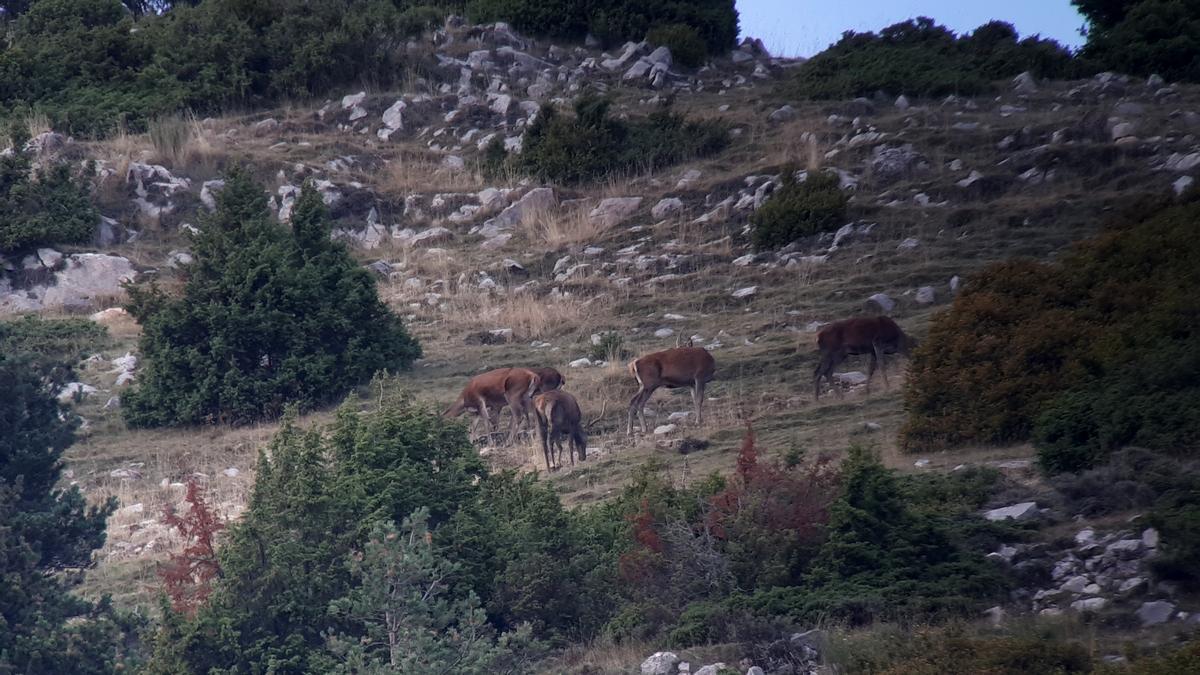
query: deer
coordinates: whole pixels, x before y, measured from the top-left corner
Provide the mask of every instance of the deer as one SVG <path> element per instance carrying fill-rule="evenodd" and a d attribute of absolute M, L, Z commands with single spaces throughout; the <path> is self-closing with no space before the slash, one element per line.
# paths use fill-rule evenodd
<path fill-rule="evenodd" d="M 577 452 L 581 462 L 586 460 L 587 438 L 586 431 L 604 416 L 607 408 L 606 401 L 600 414 L 595 420 L 586 424 L 582 423 L 582 414 L 577 401 L 571 394 L 561 390 L 552 390 L 536 395 L 533 400 L 533 407 L 537 422 L 537 429 L 539 441 L 542 447 L 548 472 L 553 472 L 561 466 L 561 458 L 564 438 L 568 440 L 571 465 L 574 466 Z M 557 448 L 557 459 L 555 454 Z"/>
<path fill-rule="evenodd" d="M 883 316 L 857 317 L 834 322 L 819 330 L 817 341 L 820 358 L 814 372 L 814 397 L 818 400 L 821 392 L 821 377 L 826 378 L 839 397 L 843 394 L 834 381 L 833 372 L 849 355 L 870 355 L 867 384 L 867 390 L 869 394 L 871 380 L 878 366 L 883 376 L 885 389 L 888 385 L 885 359 L 887 354 L 900 354 L 906 356 L 917 346 L 917 340 L 905 334 L 891 318 Z"/>
<path fill-rule="evenodd" d="M 628 413 L 627 435 L 633 435 L 635 416 L 640 420 L 642 432 L 648 433 L 643 407 L 657 388 L 691 388 L 698 426 L 703 424 L 702 410 L 705 386 L 714 378 L 715 360 L 707 350 L 701 347 L 692 347 L 690 340 L 687 345 L 649 354 L 631 362 L 628 367 L 631 374 L 639 384 L 639 388 L 630 401 Z"/>
<path fill-rule="evenodd" d="M 500 411 L 506 406 L 510 408 L 512 419 L 507 444 L 514 444 L 520 420 L 524 419 L 528 427 L 531 398 L 539 392 L 557 389 L 565 379 L 553 368 L 540 369 L 522 368 L 500 368 L 483 373 L 472 378 L 454 403 L 441 414 L 443 418 L 457 417 L 467 410 L 475 411 L 486 421 L 491 433 L 496 433 Z"/>

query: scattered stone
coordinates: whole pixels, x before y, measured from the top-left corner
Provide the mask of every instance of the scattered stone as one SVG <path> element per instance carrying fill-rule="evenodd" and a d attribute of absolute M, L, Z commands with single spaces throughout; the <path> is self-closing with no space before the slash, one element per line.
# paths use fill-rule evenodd
<path fill-rule="evenodd" d="M 769 122 L 781 123 L 791 121 L 797 117 L 797 112 L 791 105 L 784 105 L 770 114 L 768 117 Z"/>
<path fill-rule="evenodd" d="M 1148 528 L 1142 532 L 1141 540 L 1143 545 L 1147 548 L 1157 548 L 1158 546 L 1160 537 L 1158 531 L 1154 528 Z"/>
<path fill-rule="evenodd" d="M 914 462 L 914 466 L 918 468 L 924 468 L 930 466 L 932 460 L 926 459 L 919 459 Z"/>
<path fill-rule="evenodd" d="M 603 227 L 612 227 L 628 219 L 641 206 L 642 197 L 624 197 L 622 198 L 608 198 L 601 201 L 588 215 L 589 219 Z"/>
<path fill-rule="evenodd" d="M 240 471 L 235 467 L 229 467 L 222 471 L 222 474 L 230 478 L 235 478 L 240 475 Z"/>
<path fill-rule="evenodd" d="M 919 247 L 920 243 L 919 239 L 910 237 L 905 239 L 899 243 L 896 250 L 912 250 Z"/>
<path fill-rule="evenodd" d="M 1149 626 L 1158 625 L 1170 621 L 1175 611 L 1176 607 L 1172 602 L 1159 600 L 1155 601 L 1144 602 L 1136 611 L 1136 615 L 1144 626 Z"/>
<path fill-rule="evenodd" d="M 678 428 L 676 424 L 664 424 L 656 427 L 653 431 L 654 435 L 667 435 L 675 432 Z"/>
<path fill-rule="evenodd" d="M 757 286 L 751 286 L 738 289 L 732 293 L 732 297 L 736 299 L 742 299 L 751 297 L 757 294 Z"/>
<path fill-rule="evenodd" d="M 898 109 L 902 111 L 907 110 L 911 107 L 909 100 L 906 96 L 900 95 L 895 101 L 894 105 Z"/>
<path fill-rule="evenodd" d="M 1018 521 L 1025 521 L 1036 517 L 1039 511 L 1036 502 L 1026 502 L 991 510 L 984 512 L 984 517 L 990 521 L 1000 521 L 1012 519 Z"/>
<path fill-rule="evenodd" d="M 660 338 L 664 338 L 669 337 L 674 334 L 674 329 L 664 327 L 659 329 L 654 332 L 654 336 Z"/>
<path fill-rule="evenodd" d="M 848 372 L 835 374 L 834 377 L 839 383 L 848 386 L 859 386 L 865 384 L 868 380 L 868 376 L 860 371 L 850 371 Z"/>
<path fill-rule="evenodd" d="M 728 668 L 724 662 L 719 662 L 714 664 L 706 665 L 695 671 L 694 675 L 717 675 Z"/>
<path fill-rule="evenodd" d="M 1023 95 L 1031 95 L 1037 93 L 1038 89 L 1036 79 L 1031 72 L 1026 71 L 1014 77 L 1012 81 L 1013 85 L 1013 90 L 1017 93 Z"/>
<path fill-rule="evenodd" d="M 675 198 L 666 198 L 659 201 L 651 210 L 652 217 L 657 220 L 662 220 L 682 211 L 684 205 L 681 199 Z"/>
<path fill-rule="evenodd" d="M 866 301 L 867 308 L 887 315 L 895 309 L 896 303 L 886 293 L 876 293 L 869 297 Z"/>
<path fill-rule="evenodd" d="M 1110 604 L 1108 599 L 1100 597 L 1096 597 L 1078 600 L 1070 604 L 1072 609 L 1078 612 L 1093 612 L 1102 610 Z"/>
<path fill-rule="evenodd" d="M 1132 577 L 1122 582 L 1118 587 L 1118 593 L 1125 595 L 1134 594 L 1146 589 L 1148 585 L 1147 579 L 1142 577 Z"/>
<path fill-rule="evenodd" d="M 924 286 L 917 289 L 915 296 L 915 300 L 918 304 L 925 305 L 930 305 L 935 303 L 936 299 L 936 294 L 935 289 L 931 286 Z"/>
<path fill-rule="evenodd" d="M 1079 594 L 1083 593 L 1085 589 L 1090 583 L 1089 579 L 1085 576 L 1079 575 L 1069 579 L 1060 586 L 1061 591 Z"/>
<path fill-rule="evenodd" d="M 1112 127 L 1111 136 L 1113 141 L 1119 141 L 1126 138 L 1130 138 L 1134 136 L 1136 132 L 1136 125 L 1131 122 L 1121 122 L 1116 124 Z"/>
<path fill-rule="evenodd" d="M 1172 185 L 1174 192 L 1177 196 L 1180 196 L 1192 187 L 1194 183 L 1194 178 L 1190 176 L 1183 176 L 1176 180 Z"/>
<path fill-rule="evenodd" d="M 1125 539 L 1116 541 L 1111 543 L 1106 547 L 1106 551 L 1120 559 L 1126 560 L 1130 560 L 1138 557 L 1143 549 L 1143 543 L 1141 539 Z"/>
<path fill-rule="evenodd" d="M 81 400 L 92 394 L 97 392 L 98 388 L 79 382 L 73 382 L 64 386 L 56 396 L 58 401 L 65 404 L 73 402 L 77 399 Z"/>
<path fill-rule="evenodd" d="M 584 357 L 579 359 L 574 360 L 568 363 L 568 366 L 572 368 L 590 367 L 594 364 L 589 358 Z"/>
<path fill-rule="evenodd" d="M 680 660 L 676 654 L 671 652 L 657 652 L 643 661 L 640 668 L 642 675 L 673 675 L 676 666 Z"/>
<path fill-rule="evenodd" d="M 143 478 L 141 472 L 133 468 L 121 468 L 110 471 L 109 475 L 113 478 L 134 480 Z"/>

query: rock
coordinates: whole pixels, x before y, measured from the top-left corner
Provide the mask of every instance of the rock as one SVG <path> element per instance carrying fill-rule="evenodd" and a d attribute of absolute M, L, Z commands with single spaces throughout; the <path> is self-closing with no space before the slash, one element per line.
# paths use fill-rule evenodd
<path fill-rule="evenodd" d="M 662 425 L 656 427 L 653 432 L 656 435 L 667 435 L 673 433 L 677 430 L 677 425 L 673 424 L 668 424 Z"/>
<path fill-rule="evenodd" d="M 752 666 L 746 670 L 746 675 L 765 675 L 764 671 L 761 667 L 757 666 Z"/>
<path fill-rule="evenodd" d="M 884 314 L 888 314 L 895 309 L 896 303 L 886 293 L 875 293 L 866 300 L 865 304 L 867 308 Z"/>
<path fill-rule="evenodd" d="M 756 257 L 754 254 L 747 254 L 734 259 L 731 263 L 732 265 L 740 267 L 746 267 L 753 263 Z"/>
<path fill-rule="evenodd" d="M 407 107 L 407 103 L 401 99 L 391 105 L 382 115 L 382 122 L 390 130 L 398 130 L 403 129 L 403 112 Z"/>
<path fill-rule="evenodd" d="M 1200 151 L 1188 154 L 1174 153 L 1167 159 L 1163 165 L 1164 170 L 1179 172 L 1186 172 L 1200 166 Z"/>
<path fill-rule="evenodd" d="M 205 181 L 202 185 L 200 196 L 201 203 L 210 211 L 214 211 L 217 207 L 216 196 L 225 186 L 225 181 L 220 179 Z"/>
<path fill-rule="evenodd" d="M 414 248 L 436 246 L 451 241 L 454 237 L 454 233 L 447 228 L 438 226 L 427 229 L 412 236 L 408 241 L 408 245 Z"/>
<path fill-rule="evenodd" d="M 1060 586 L 1060 591 L 1082 594 L 1091 581 L 1085 576 L 1079 575 L 1070 578 Z"/>
<path fill-rule="evenodd" d="M 660 338 L 664 338 L 669 337 L 674 334 L 674 330 L 670 328 L 664 328 L 659 329 L 654 332 L 654 336 Z"/>
<path fill-rule="evenodd" d="M 834 378 L 840 383 L 847 386 L 859 386 L 865 384 L 868 379 L 867 375 L 858 371 L 851 371 L 847 372 L 834 374 Z"/>
<path fill-rule="evenodd" d="M 960 289 L 962 285 L 962 280 L 957 274 L 951 278 L 949 282 L 949 286 L 951 294 L 957 294 Z"/>
<path fill-rule="evenodd" d="M 1120 122 L 1112 126 L 1111 134 L 1112 140 L 1117 141 L 1135 136 L 1136 130 L 1136 125 L 1131 122 Z"/>
<path fill-rule="evenodd" d="M 919 239 L 910 237 L 903 240 L 897 245 L 897 250 L 912 250 L 919 247 L 920 243 Z"/>
<path fill-rule="evenodd" d="M 222 471 L 222 474 L 227 477 L 234 478 L 240 475 L 240 471 L 235 467 L 229 467 Z"/>
<path fill-rule="evenodd" d="M 77 399 L 81 400 L 92 394 L 97 392 L 98 388 L 79 382 L 73 382 L 64 386 L 58 393 L 56 397 L 59 402 L 65 404 L 74 402 Z"/>
<path fill-rule="evenodd" d="M 926 468 L 931 464 L 931 460 L 927 459 L 919 459 L 914 462 L 914 466 L 917 468 Z"/>
<path fill-rule="evenodd" d="M 1001 606 L 993 606 L 982 613 L 988 620 L 990 624 L 993 628 L 997 628 L 1002 625 L 1006 617 L 1006 612 Z"/>
<path fill-rule="evenodd" d="M 1036 502 L 1024 502 L 1001 508 L 991 510 L 984 512 L 984 517 L 990 521 L 1000 521 L 1012 519 L 1018 521 L 1024 521 L 1037 517 L 1039 511 Z"/>
<path fill-rule="evenodd" d="M 1130 560 L 1138 558 L 1143 548 L 1143 543 L 1141 539 L 1124 539 L 1110 543 L 1106 548 L 1107 552 L 1122 560 Z"/>
<path fill-rule="evenodd" d="M 714 664 L 706 665 L 695 671 L 694 675 L 717 675 L 722 671 L 727 669 L 725 662 L 719 662 Z"/>
<path fill-rule="evenodd" d="M 925 286 L 918 288 L 915 296 L 915 300 L 918 304 L 925 305 L 933 304 L 936 300 L 936 294 L 935 289 L 931 286 Z"/>
<path fill-rule="evenodd" d="M 64 269 L 55 274 L 54 284 L 46 287 L 35 287 L 29 291 L 39 296 L 41 306 L 46 308 L 57 307 L 77 307 L 91 305 L 96 298 L 123 294 L 123 284 L 134 279 L 136 274 L 131 262 L 123 257 L 92 253 L 82 253 L 66 256 Z"/>
<path fill-rule="evenodd" d="M 1095 531 L 1089 527 L 1078 532 L 1074 537 L 1074 541 L 1077 546 L 1085 546 L 1094 542 L 1095 540 Z"/>
<path fill-rule="evenodd" d="M 364 91 L 357 92 L 359 93 L 344 96 L 341 101 L 341 108 L 344 110 L 356 107 L 364 101 L 366 97 L 366 92 Z"/>
<path fill-rule="evenodd" d="M 732 292 L 732 297 L 736 299 L 742 299 L 751 297 L 757 294 L 757 286 L 751 286 L 738 289 Z"/>
<path fill-rule="evenodd" d="M 1175 195 L 1180 196 L 1191 188 L 1194 183 L 1194 179 L 1190 176 L 1183 176 L 1176 180 L 1172 185 Z"/>
<path fill-rule="evenodd" d="M 916 152 L 911 144 L 906 144 L 901 146 L 879 146 L 874 149 L 872 156 L 868 163 L 873 179 L 883 185 L 888 185 L 904 178 L 917 171 L 922 170 L 928 166 L 923 156 Z"/>
<path fill-rule="evenodd" d="M 1142 532 L 1141 540 L 1143 545 L 1147 548 L 1157 548 L 1158 546 L 1160 537 L 1158 531 L 1154 528 L 1148 528 Z"/>
<path fill-rule="evenodd" d="M 1170 621 L 1175 611 L 1176 607 L 1172 602 L 1159 600 L 1155 601 L 1144 602 L 1135 612 L 1143 626 L 1149 626 L 1158 625 Z"/>
<path fill-rule="evenodd" d="M 775 123 L 782 123 L 790 121 L 797 117 L 797 112 L 791 105 L 784 105 L 770 114 L 768 120 Z"/>
<path fill-rule="evenodd" d="M 109 475 L 113 478 L 124 479 L 138 479 L 142 478 L 141 472 L 133 468 L 121 468 L 110 471 Z"/>
<path fill-rule="evenodd" d="M 894 106 L 898 109 L 902 111 L 908 110 L 911 106 L 908 98 L 904 95 L 900 95 L 895 101 Z"/>
<path fill-rule="evenodd" d="M 502 211 L 499 215 L 487 222 L 497 228 L 510 228 L 531 220 L 542 214 L 548 213 L 558 205 L 553 188 L 543 187 L 531 190 Z"/>
<path fill-rule="evenodd" d="M 628 219 L 641 206 L 642 197 L 623 197 L 621 198 L 608 198 L 601 201 L 588 215 L 589 219 L 603 227 L 612 227 Z"/>
<path fill-rule="evenodd" d="M 268 118 L 253 125 L 253 133 L 257 136 L 263 136 L 274 132 L 281 126 L 277 119 L 272 118 Z"/>
<path fill-rule="evenodd" d="M 645 78 L 650 72 L 653 66 L 650 62 L 645 59 L 639 59 L 623 74 L 622 79 L 626 81 L 636 80 Z"/>
<path fill-rule="evenodd" d="M 657 220 L 662 220 L 681 211 L 684 205 L 681 199 L 675 198 L 666 198 L 659 201 L 651 210 L 652 217 Z"/>
<path fill-rule="evenodd" d="M 505 94 L 499 94 L 493 98 L 489 107 L 495 112 L 501 115 L 507 115 L 509 109 L 512 103 L 512 96 Z"/>
<path fill-rule="evenodd" d="M 1140 577 L 1132 577 L 1122 582 L 1118 587 L 1118 592 L 1124 595 L 1136 593 L 1145 589 L 1148 585 L 1147 579 Z"/>
<path fill-rule="evenodd" d="M 673 62 L 672 55 L 669 48 L 665 46 L 660 46 L 650 53 L 645 60 L 654 65 L 661 65 L 667 68 L 671 67 Z"/>
<path fill-rule="evenodd" d="M 1036 79 L 1031 72 L 1025 71 L 1013 78 L 1012 82 L 1014 92 L 1024 95 L 1030 95 L 1036 93 L 1038 89 Z"/>
<path fill-rule="evenodd" d="M 1071 608 L 1078 612 L 1093 612 L 1102 610 L 1109 604 L 1109 600 L 1101 597 L 1095 597 L 1078 600 L 1070 604 Z"/>
<path fill-rule="evenodd" d="M 642 662 L 640 670 L 643 675 L 673 675 L 676 666 L 679 661 L 678 656 L 674 653 L 670 652 L 657 652 L 646 659 Z"/>

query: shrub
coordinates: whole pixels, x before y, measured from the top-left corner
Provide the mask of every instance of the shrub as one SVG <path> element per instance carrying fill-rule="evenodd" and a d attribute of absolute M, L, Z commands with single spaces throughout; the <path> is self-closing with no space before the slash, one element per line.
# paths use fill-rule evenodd
<path fill-rule="evenodd" d="M 839 187 L 839 177 L 832 173 L 809 172 L 805 181 L 796 181 L 794 168 L 788 166 L 783 173 L 783 185 L 750 217 L 753 227 L 752 240 L 758 249 L 779 248 L 800 238 L 835 229 L 844 223 L 848 199 Z"/>
<path fill-rule="evenodd" d="M 1072 0 L 1088 21 L 1087 41 L 1082 53 L 1105 69 L 1143 76 L 1157 74 L 1169 79 L 1195 82 L 1200 80 L 1200 10 L 1196 3 L 1176 0 L 1132 0 L 1121 2 L 1106 0 Z"/>
<path fill-rule="evenodd" d="M 147 364 L 138 387 L 123 397 L 126 420 L 136 427 L 220 422 L 239 423 L 279 416 L 289 403 L 306 409 L 336 399 L 380 370 L 405 368 L 420 355 L 420 347 L 377 296 L 373 280 L 338 243 L 330 242 L 328 215 L 319 195 L 308 185 L 295 206 L 290 231 L 274 222 L 267 210 L 262 189 L 242 173 L 234 173 L 222 191 L 217 208 L 194 241 L 196 263 L 190 266 L 182 298 L 169 298 L 153 286 L 132 288 L 129 311 L 144 325 L 140 348 Z"/>
<path fill-rule="evenodd" d="M 672 24 L 651 29 L 646 35 L 646 40 L 652 44 L 667 47 L 671 52 L 673 62 L 691 68 L 703 66 L 707 55 L 705 44 L 696 30 L 689 26 L 682 24 Z"/>
<path fill-rule="evenodd" d="M 724 149 L 729 141 L 727 126 L 720 121 L 689 121 L 664 106 L 642 120 L 626 122 L 610 117 L 609 110 L 612 102 L 608 99 L 586 96 L 576 100 L 573 117 L 566 117 L 551 105 L 544 105 L 526 134 L 522 152 L 511 159 L 515 168 L 543 180 L 571 184 L 601 179 L 616 173 L 637 170 L 652 170 L 693 158 L 712 155 Z M 497 150 L 488 147 L 488 162 L 495 163 Z"/>
<path fill-rule="evenodd" d="M 219 576 L 221 571 L 216 551 L 216 537 L 226 526 L 205 500 L 203 490 L 195 480 L 188 480 L 184 501 L 188 504 L 188 511 L 181 516 L 170 503 L 166 506 L 161 520 L 163 524 L 176 530 L 186 544 L 181 553 L 172 553 L 167 564 L 158 570 L 165 591 L 175 612 L 191 615 L 206 602 L 211 593 L 213 580 Z"/>
<path fill-rule="evenodd" d="M 880 90 L 892 95 L 903 94 L 934 97 L 950 94 L 973 95 L 989 91 L 992 80 L 1013 76 L 1027 70 L 1041 77 L 1064 77 L 1074 74 L 1078 68 L 1069 51 L 1056 42 L 1034 38 L 1020 40 L 1011 25 L 995 22 L 983 25 L 971 35 L 959 36 L 928 18 L 923 17 L 885 27 L 879 34 L 846 32 L 840 40 L 799 67 L 793 77 L 781 87 L 786 96 L 808 99 L 840 99 L 871 95 Z"/>
<path fill-rule="evenodd" d="M 67 164 L 57 164 L 34 172 L 29 154 L 14 151 L 11 155 L 0 156 L 0 254 L 18 253 L 41 246 L 84 243 L 90 240 L 100 219 L 99 213 L 91 204 L 87 190 L 74 181 Z"/>
<path fill-rule="evenodd" d="M 1077 246 L 1060 264 L 1016 262 L 991 266 L 970 283 L 949 311 L 935 317 L 929 337 L 915 352 L 906 402 L 909 418 L 902 435 L 907 448 L 936 448 L 972 442 L 1008 442 L 1036 438 L 1042 465 L 1050 471 L 1077 470 L 1092 465 L 1122 445 L 1135 444 L 1181 454 L 1193 452 L 1200 441 L 1196 423 L 1200 388 L 1193 374 L 1200 371 L 1200 347 L 1200 274 L 1190 262 L 1200 253 L 1200 245 L 1187 225 L 1200 215 L 1200 205 L 1194 202 L 1167 207 L 1142 204 L 1103 234 Z"/>
<path fill-rule="evenodd" d="M 1033 673 L 1052 673 L 1056 675 L 1093 673 L 1093 663 L 1087 649 L 1080 644 L 1041 637 L 1022 637 L 970 638 L 926 633 L 921 635 L 912 651 L 913 655 L 878 671 L 884 675 L 938 675 L 949 672 L 974 673 L 982 675 L 1023 675 Z"/>
<path fill-rule="evenodd" d="M 27 356 L 42 373 L 65 366 L 69 367 L 106 344 L 108 336 L 105 327 L 85 319 L 46 319 L 33 315 L 26 315 L 16 320 L 0 322 L 0 354 Z"/>
<path fill-rule="evenodd" d="M 707 53 L 715 54 L 733 47 L 738 33 L 737 12 L 731 0 L 657 0 L 653 2 L 641 2 L 634 0 L 598 0 L 587 2 L 580 0 L 472 0 L 468 5 L 468 15 L 475 22 L 508 21 L 519 30 L 538 35 L 574 39 L 581 39 L 589 33 L 609 45 L 631 40 L 638 41 L 647 36 L 647 32 L 658 27 L 682 25 L 694 31 Z"/>

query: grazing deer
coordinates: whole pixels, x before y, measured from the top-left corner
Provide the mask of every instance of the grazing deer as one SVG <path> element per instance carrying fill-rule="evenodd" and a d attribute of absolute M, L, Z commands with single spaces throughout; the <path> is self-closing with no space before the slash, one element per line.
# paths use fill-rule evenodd
<path fill-rule="evenodd" d="M 586 425 L 582 423 L 582 415 L 577 400 L 570 394 L 561 390 L 552 390 L 536 395 L 533 400 L 533 407 L 537 422 L 538 437 L 543 450 L 548 473 L 554 471 L 561 466 L 561 459 L 564 437 L 568 440 L 571 465 L 574 466 L 576 452 L 581 462 L 586 460 L 587 437 L 585 431 L 603 417 L 607 404 L 602 409 L 601 415 Z"/>
<path fill-rule="evenodd" d="M 647 428 L 644 413 L 644 406 L 655 390 L 661 387 L 674 388 L 691 388 L 698 425 L 703 423 L 702 412 L 705 385 L 714 378 L 715 361 L 709 352 L 703 348 L 689 346 L 670 349 L 646 355 L 630 363 L 629 370 L 640 386 L 638 391 L 631 399 L 628 412 L 627 434 L 633 435 L 635 415 L 640 419 L 642 431 L 646 434 Z"/>
<path fill-rule="evenodd" d="M 833 370 L 849 356 L 866 354 L 870 356 L 867 384 L 868 393 L 871 380 L 878 366 L 883 375 L 885 386 L 888 387 L 885 356 L 889 354 L 899 354 L 907 356 L 917 344 L 917 340 L 906 335 L 891 318 L 883 316 L 850 318 L 830 324 L 821 329 L 817 338 L 820 360 L 814 371 L 814 397 L 819 399 L 821 378 L 825 377 L 840 398 L 841 392 L 834 381 Z"/>
<path fill-rule="evenodd" d="M 519 421 L 524 418 L 527 422 L 532 398 L 541 385 L 541 378 L 534 370 L 523 368 L 500 368 L 483 373 L 472 378 L 454 403 L 442 413 L 442 417 L 457 417 L 467 410 L 474 410 L 486 421 L 491 433 L 496 433 L 500 412 L 506 405 L 513 414 L 507 443 L 512 444 L 515 440 Z"/>

